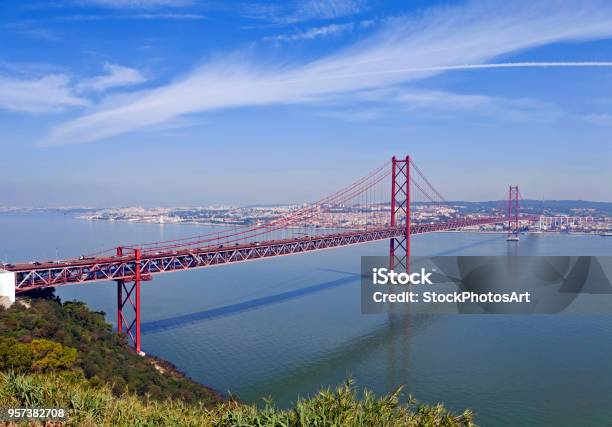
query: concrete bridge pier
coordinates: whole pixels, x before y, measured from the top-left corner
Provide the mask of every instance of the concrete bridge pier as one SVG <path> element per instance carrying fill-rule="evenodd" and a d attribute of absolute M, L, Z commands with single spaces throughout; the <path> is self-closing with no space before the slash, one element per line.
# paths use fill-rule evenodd
<path fill-rule="evenodd" d="M 15 273 L 0 269 L 0 306 L 5 308 L 9 308 L 15 301 Z"/>

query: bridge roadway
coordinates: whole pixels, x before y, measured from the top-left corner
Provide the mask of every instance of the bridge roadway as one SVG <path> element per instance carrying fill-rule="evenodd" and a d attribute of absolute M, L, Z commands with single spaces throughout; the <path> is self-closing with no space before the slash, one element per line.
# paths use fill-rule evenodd
<path fill-rule="evenodd" d="M 401 236 L 406 232 L 403 226 L 348 231 L 325 235 L 300 237 L 282 240 L 272 240 L 239 244 L 228 246 L 220 245 L 151 253 L 145 251 L 138 260 L 134 254 L 119 256 L 96 257 L 46 262 L 22 263 L 8 266 L 4 268 L 13 273 L 15 278 L 15 292 L 18 293 L 34 289 L 98 281 L 134 280 L 136 268 L 139 263 L 141 279 L 148 280 L 154 275 L 239 262 L 289 255 L 364 243 Z M 464 227 L 504 222 L 508 219 L 504 217 L 478 217 L 431 224 L 412 224 L 410 235 L 457 229 Z"/>

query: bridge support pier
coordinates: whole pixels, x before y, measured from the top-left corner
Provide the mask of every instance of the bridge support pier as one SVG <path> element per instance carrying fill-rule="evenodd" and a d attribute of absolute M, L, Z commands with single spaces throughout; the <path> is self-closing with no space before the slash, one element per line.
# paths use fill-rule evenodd
<path fill-rule="evenodd" d="M 0 269 L 0 306 L 5 308 L 9 308 L 15 301 L 16 296 L 15 279 L 15 273 L 7 271 Z"/>
<path fill-rule="evenodd" d="M 117 280 L 117 334 L 125 333 L 139 355 L 145 355 L 141 350 L 141 330 L 140 301 L 141 297 L 140 293 L 141 283 L 141 249 L 137 248 L 134 251 L 134 267 L 133 276 L 129 279 L 123 279 Z M 126 315 L 125 309 L 132 309 L 131 323 Z M 118 256 L 123 256 L 123 248 L 119 247 L 116 252 Z M 127 284 L 131 282 L 131 287 Z"/>
<path fill-rule="evenodd" d="M 410 239 L 411 235 L 410 188 L 410 156 L 406 156 L 405 160 L 399 160 L 394 156 L 392 160 L 391 210 L 391 227 L 397 227 L 398 223 L 403 225 L 401 236 L 390 239 L 390 269 L 396 269 L 410 271 Z"/>

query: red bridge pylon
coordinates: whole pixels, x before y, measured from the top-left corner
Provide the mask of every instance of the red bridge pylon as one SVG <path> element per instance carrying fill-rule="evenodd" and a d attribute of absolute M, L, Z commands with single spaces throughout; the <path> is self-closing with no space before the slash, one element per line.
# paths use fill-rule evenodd
<path fill-rule="evenodd" d="M 507 211 L 508 227 L 508 233 L 509 237 L 512 233 L 518 233 L 519 229 L 519 186 L 509 186 L 508 197 L 508 207 Z"/>
<path fill-rule="evenodd" d="M 394 155 L 392 162 L 391 205 L 391 216 L 390 223 L 391 227 L 403 226 L 403 234 L 398 237 L 390 238 L 390 269 L 395 269 L 396 265 L 401 270 L 409 271 L 411 225 L 410 194 L 410 156 L 406 156 L 405 160 L 398 160 Z"/>

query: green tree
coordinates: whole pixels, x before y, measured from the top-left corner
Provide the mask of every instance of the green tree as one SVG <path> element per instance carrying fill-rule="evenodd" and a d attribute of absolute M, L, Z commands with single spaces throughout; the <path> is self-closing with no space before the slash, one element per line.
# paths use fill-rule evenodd
<path fill-rule="evenodd" d="M 67 347 L 55 342 L 44 339 L 33 339 L 30 345 L 32 350 L 33 360 L 32 366 L 35 370 L 42 371 L 46 371 L 54 369 L 68 368 L 73 365 L 77 357 L 77 351 L 75 348 Z"/>
<path fill-rule="evenodd" d="M 10 369 L 18 371 L 26 371 L 30 369 L 32 364 L 32 351 L 29 345 L 20 343 L 15 339 L 10 337 L 8 338 L 0 337 L 0 370 L 8 370 Z"/>

